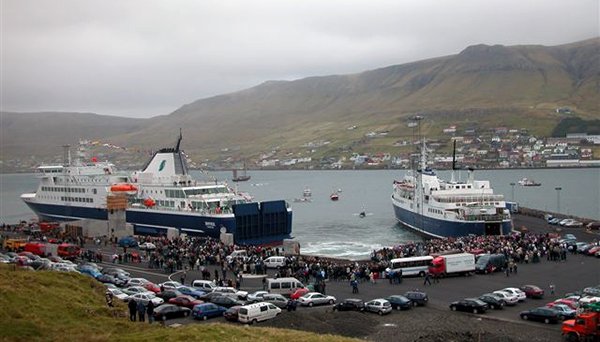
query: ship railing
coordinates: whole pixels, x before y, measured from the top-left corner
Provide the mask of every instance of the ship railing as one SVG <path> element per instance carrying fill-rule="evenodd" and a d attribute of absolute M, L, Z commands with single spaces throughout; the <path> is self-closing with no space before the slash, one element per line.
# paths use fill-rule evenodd
<path fill-rule="evenodd" d="M 504 195 L 473 195 L 471 196 L 432 196 L 435 201 L 442 203 L 452 203 L 473 202 L 489 202 L 504 201 Z"/>
<path fill-rule="evenodd" d="M 467 221 L 474 221 L 499 222 L 501 221 L 510 219 L 510 215 L 504 214 L 495 214 L 493 215 L 460 215 L 456 217 L 460 220 Z"/>

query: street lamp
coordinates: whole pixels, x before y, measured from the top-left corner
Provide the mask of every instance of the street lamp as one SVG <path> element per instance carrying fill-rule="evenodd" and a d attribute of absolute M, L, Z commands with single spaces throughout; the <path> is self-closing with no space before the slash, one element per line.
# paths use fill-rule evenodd
<path fill-rule="evenodd" d="M 562 189 L 562 187 L 556 187 L 555 189 L 557 192 L 557 213 L 560 213 L 560 192 Z"/>
<path fill-rule="evenodd" d="M 511 198 L 512 201 L 515 202 L 514 189 L 516 184 L 513 182 L 511 182 L 510 185 L 512 187 Z"/>

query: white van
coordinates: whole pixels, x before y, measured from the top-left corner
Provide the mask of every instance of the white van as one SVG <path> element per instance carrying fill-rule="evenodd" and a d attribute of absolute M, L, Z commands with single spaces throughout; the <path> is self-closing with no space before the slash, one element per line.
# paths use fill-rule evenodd
<path fill-rule="evenodd" d="M 266 278 L 266 290 L 270 293 L 274 293 L 283 295 L 288 297 L 298 289 L 305 287 L 300 281 L 295 278 L 291 277 L 284 278 Z"/>
<path fill-rule="evenodd" d="M 267 268 L 276 268 L 285 266 L 285 257 L 279 256 L 272 256 L 266 259 L 265 258 L 264 263 Z"/>
<path fill-rule="evenodd" d="M 215 283 L 211 281 L 207 280 L 194 280 L 192 283 L 192 287 L 205 292 L 208 293 L 213 291 L 216 287 Z"/>
<path fill-rule="evenodd" d="M 241 306 L 238 313 L 238 321 L 242 323 L 248 323 L 253 324 L 257 322 L 267 320 L 273 318 L 281 313 L 281 309 L 270 303 L 261 302 L 259 303 L 251 304 L 249 305 Z"/>
<path fill-rule="evenodd" d="M 229 262 L 234 259 L 241 258 L 241 259 L 246 260 L 248 257 L 247 251 L 242 249 L 240 250 L 234 250 L 231 254 L 226 257 L 226 260 Z"/>

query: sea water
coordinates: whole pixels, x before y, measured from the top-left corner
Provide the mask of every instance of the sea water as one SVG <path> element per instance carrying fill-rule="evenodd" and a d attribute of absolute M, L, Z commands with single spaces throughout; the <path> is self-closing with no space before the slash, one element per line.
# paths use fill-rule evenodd
<path fill-rule="evenodd" d="M 247 171 L 251 178 L 248 182 L 231 183 L 232 172 L 210 172 L 210 176 L 220 180 L 228 180 L 231 187 L 238 187 L 238 191 L 247 192 L 257 201 L 284 199 L 293 207 L 293 222 L 292 235 L 300 242 L 302 253 L 358 259 L 368 258 L 372 250 L 412 241 L 420 241 L 421 237 L 404 228 L 396 222 L 391 203 L 392 181 L 403 176 L 404 170 L 368 170 L 349 171 Z M 496 194 L 504 194 L 506 200 L 518 202 L 521 206 L 600 220 L 600 168 L 582 169 L 532 169 L 475 171 L 475 179 L 490 180 Z M 38 181 L 33 174 L 2 174 L 0 178 L 0 222 L 12 223 L 33 217 L 33 213 L 22 202 L 19 197 L 23 192 L 33 192 L 37 189 Z M 524 177 L 543 183 L 538 187 L 524 187 L 512 184 Z M 294 202 L 294 198 L 302 198 L 304 188 L 309 188 L 312 194 L 310 202 Z M 206 179 L 206 174 L 199 171 L 191 171 L 195 178 Z M 334 192 L 339 192 L 339 201 L 330 201 L 330 195 Z M 455 175 L 457 179 L 466 180 L 467 172 L 460 172 Z M 450 171 L 440 171 L 440 177 L 450 179 Z M 358 216 L 361 211 L 367 213 L 365 217 Z"/>

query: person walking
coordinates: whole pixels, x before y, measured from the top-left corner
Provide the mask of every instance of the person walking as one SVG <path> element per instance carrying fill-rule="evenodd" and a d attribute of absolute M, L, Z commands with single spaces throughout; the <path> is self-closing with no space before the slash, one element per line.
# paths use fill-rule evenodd
<path fill-rule="evenodd" d="M 555 288 L 554 284 L 551 283 L 549 286 L 550 292 L 553 296 L 555 292 Z"/>
<path fill-rule="evenodd" d="M 154 305 L 152 301 L 149 301 L 147 306 L 146 308 L 146 312 L 148 316 L 148 320 L 149 324 L 152 324 L 154 319 L 153 315 L 154 311 Z"/>
<path fill-rule="evenodd" d="M 137 309 L 140 323 L 141 322 L 145 322 L 145 318 L 146 308 L 143 302 L 140 299 L 137 304 Z"/>
<path fill-rule="evenodd" d="M 137 304 L 135 300 L 130 300 L 128 304 L 128 307 L 130 315 L 130 321 L 135 322 L 136 320 Z"/>
<path fill-rule="evenodd" d="M 185 285 L 185 281 L 187 276 L 187 271 L 184 269 L 180 277 L 180 281 L 182 285 Z"/>
<path fill-rule="evenodd" d="M 424 286 L 426 286 L 428 284 L 431 286 L 430 274 L 428 273 L 425 274 L 424 282 Z"/>

